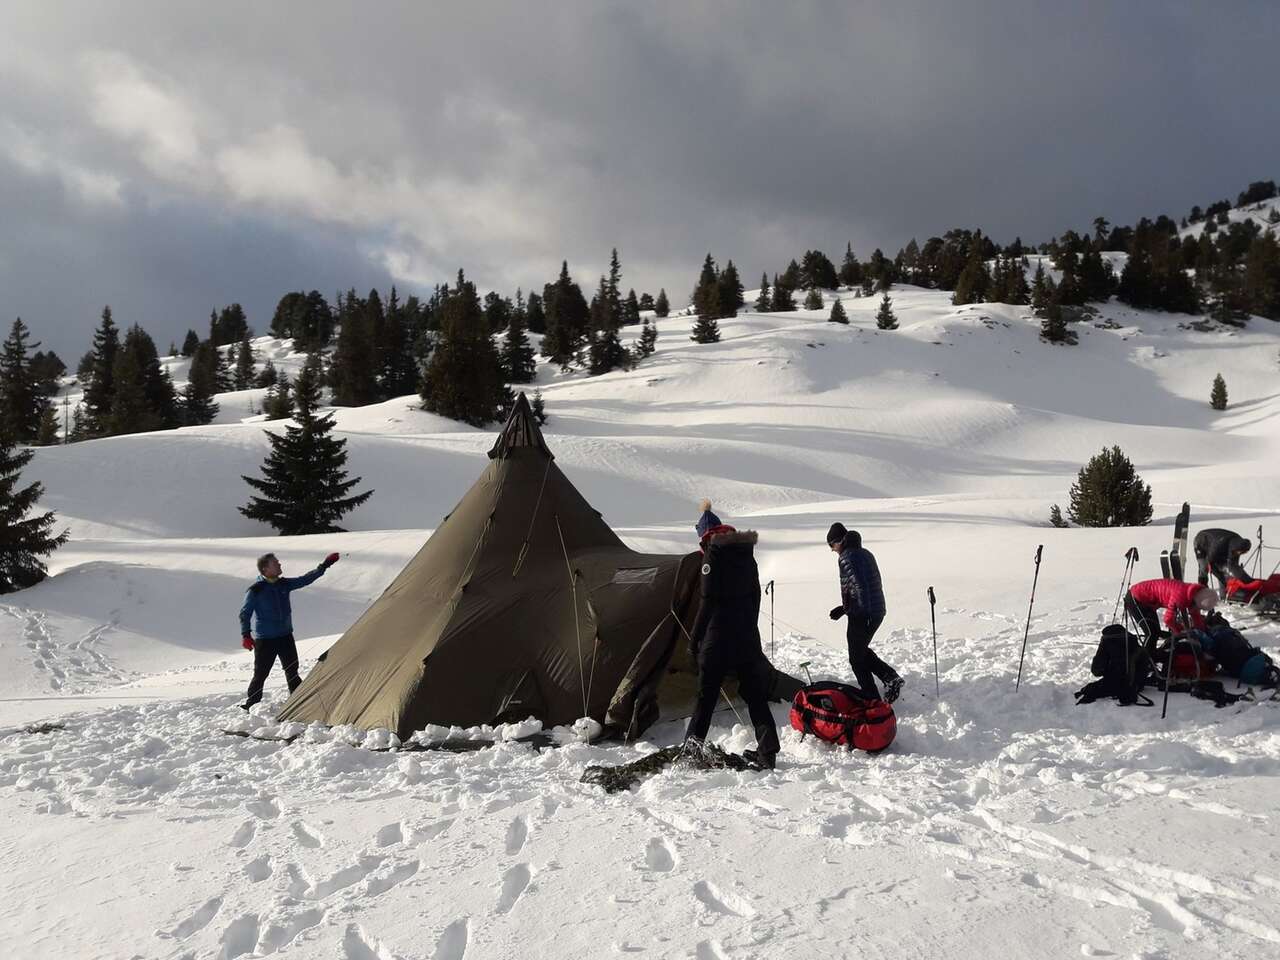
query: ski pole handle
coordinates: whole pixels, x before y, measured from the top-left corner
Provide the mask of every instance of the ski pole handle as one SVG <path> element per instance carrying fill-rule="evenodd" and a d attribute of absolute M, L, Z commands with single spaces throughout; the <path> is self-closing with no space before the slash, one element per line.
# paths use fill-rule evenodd
<path fill-rule="evenodd" d="M 932 608 L 935 604 L 936 600 L 933 586 L 928 586 L 927 590 L 928 600 Z"/>
<path fill-rule="evenodd" d="M 1125 558 L 1131 563 L 1136 563 L 1139 559 L 1139 552 L 1136 547 L 1132 547 L 1125 553 Z"/>
<path fill-rule="evenodd" d="M 1034 561 L 1037 568 L 1040 566 L 1043 548 L 1043 544 L 1040 545 L 1038 545 L 1035 555 Z"/>
<path fill-rule="evenodd" d="M 772 593 L 774 585 L 774 580 L 770 580 L 766 585 L 764 589 L 764 594 L 768 595 Z"/>

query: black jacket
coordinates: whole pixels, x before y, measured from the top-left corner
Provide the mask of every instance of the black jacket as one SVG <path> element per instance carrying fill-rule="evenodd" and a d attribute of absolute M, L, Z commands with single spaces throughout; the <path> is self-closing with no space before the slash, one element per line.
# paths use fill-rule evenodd
<path fill-rule="evenodd" d="M 874 555 L 863 547 L 860 534 L 856 531 L 849 531 L 843 540 L 838 558 L 842 605 L 849 617 L 883 618 L 887 612 L 880 574 Z"/>
<path fill-rule="evenodd" d="M 1203 557 L 1210 568 L 1228 578 L 1235 578 L 1243 580 L 1253 580 L 1252 576 L 1240 565 L 1240 556 L 1248 551 L 1251 546 L 1250 542 L 1233 531 L 1220 528 L 1210 528 L 1199 532 L 1195 537 L 1193 548 L 1197 558 Z"/>
<path fill-rule="evenodd" d="M 700 605 L 691 636 L 692 644 L 696 652 L 705 645 L 726 654 L 740 654 L 744 659 L 762 652 L 758 623 L 761 595 L 758 570 L 753 551 L 759 536 L 753 531 L 734 531 L 713 536 L 708 542 L 703 558 Z"/>

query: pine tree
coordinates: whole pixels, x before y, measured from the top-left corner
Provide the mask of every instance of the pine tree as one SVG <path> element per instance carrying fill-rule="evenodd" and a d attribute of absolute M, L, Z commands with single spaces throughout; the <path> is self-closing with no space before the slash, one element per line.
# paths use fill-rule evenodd
<path fill-rule="evenodd" d="M 48 401 L 34 372 L 27 351 L 40 343 L 28 344 L 28 329 L 19 317 L 14 323 L 0 353 L 0 436 L 9 442 L 30 443 L 35 441 L 39 432 L 42 415 Z"/>
<path fill-rule="evenodd" d="M 107 421 L 110 415 L 114 393 L 114 382 L 112 373 L 119 345 L 118 330 L 113 321 L 110 306 L 103 308 L 100 325 L 94 335 L 91 372 L 84 393 L 84 402 L 86 407 L 87 429 L 93 434 L 105 432 Z"/>
<path fill-rule="evenodd" d="M 1060 344 L 1073 345 L 1077 343 L 1077 334 L 1069 329 L 1061 305 L 1055 302 L 1050 302 L 1044 309 L 1044 318 L 1041 324 L 1041 338 L 1050 344 Z"/>
<path fill-rule="evenodd" d="M 759 294 L 754 305 L 755 312 L 760 313 L 768 313 L 771 309 L 771 296 L 767 273 L 763 273 L 761 279 L 761 284 Z"/>
<path fill-rule="evenodd" d="M 240 339 L 233 376 L 233 385 L 236 390 L 242 390 L 250 388 L 253 383 L 255 367 L 252 347 L 246 331 Z"/>
<path fill-rule="evenodd" d="M 546 320 L 543 305 L 543 298 L 535 292 L 531 292 L 528 297 L 526 308 L 526 327 L 529 332 L 540 335 L 546 333 Z"/>
<path fill-rule="evenodd" d="M 653 296 L 647 292 L 641 294 L 639 301 L 639 307 L 641 311 L 653 311 L 655 308 L 655 302 Z"/>
<path fill-rule="evenodd" d="M 1077 480 L 1070 489 L 1069 520 L 1079 526 L 1096 527 L 1140 526 L 1148 524 L 1152 518 L 1151 488 L 1143 482 L 1131 463 L 1117 445 L 1094 456 L 1079 472 Z"/>
<path fill-rule="evenodd" d="M 608 323 L 616 329 L 624 325 L 626 321 L 623 299 L 620 292 L 621 270 L 618 252 L 615 246 L 612 250 L 606 289 L 606 302 L 608 309 Z M 607 326 L 600 326 L 595 329 L 604 330 Z"/>
<path fill-rule="evenodd" d="M 571 278 L 565 260 L 557 281 L 544 287 L 542 305 L 545 312 L 545 332 L 541 351 L 544 357 L 567 371 L 581 362 L 581 354 L 591 322 L 590 310 L 579 286 Z"/>
<path fill-rule="evenodd" d="M 39 427 L 35 441 L 36 445 L 47 446 L 58 444 L 60 440 L 60 432 L 62 425 L 58 413 L 52 404 L 47 403 L 43 409 Z"/>
<path fill-rule="evenodd" d="M 291 392 L 291 387 L 287 375 L 280 375 L 277 380 L 269 389 L 263 401 L 262 411 L 268 420 L 274 420 L 287 419 L 293 416 L 294 404 Z"/>
<path fill-rule="evenodd" d="M 881 330 L 894 330 L 898 328 L 898 324 L 896 316 L 892 309 L 892 301 L 886 290 L 882 296 L 882 300 L 875 317 L 877 328 Z"/>
<path fill-rule="evenodd" d="M 377 396 L 383 400 L 415 393 L 418 384 L 419 372 L 413 352 L 412 312 L 399 304 L 397 289 L 393 286 L 390 293 L 382 321 L 376 328 L 378 339 L 375 349 L 378 365 L 378 381 Z"/>
<path fill-rule="evenodd" d="M 746 304 L 743 296 L 744 290 L 736 267 L 730 258 L 718 278 L 718 299 L 721 318 L 735 317 L 739 309 Z"/>
<path fill-rule="evenodd" d="M 66 365 L 55 352 L 51 350 L 47 352 L 37 350 L 32 356 L 30 365 L 31 373 L 37 383 L 39 391 L 46 397 L 55 397 L 61 389 L 60 380 L 67 372 Z"/>
<path fill-rule="evenodd" d="M 666 318 L 669 314 L 669 302 L 664 288 L 661 288 L 658 296 L 655 301 L 654 306 L 655 316 L 659 318 Z"/>
<path fill-rule="evenodd" d="M 803 306 L 804 310 L 819 310 L 823 308 L 824 304 L 824 298 L 819 288 L 815 286 L 811 286 L 807 291 Z"/>
<path fill-rule="evenodd" d="M 189 329 L 184 339 L 181 350 L 181 357 L 188 358 L 193 356 L 200 343 L 200 339 L 197 333 L 193 330 Z"/>
<path fill-rule="evenodd" d="M 525 310 L 519 309 L 511 312 L 509 323 L 501 350 L 501 362 L 508 382 L 521 384 L 531 382 L 536 374 L 536 362 L 534 352 L 525 333 L 524 326 Z"/>
<path fill-rule="evenodd" d="M 361 477 L 347 478 L 346 439 L 330 436 L 334 421 L 332 415 L 317 418 L 312 407 L 299 404 L 294 424 L 286 426 L 283 436 L 266 431 L 271 449 L 262 466 L 262 478 L 242 477 L 257 492 L 240 511 L 245 517 L 267 523 L 284 536 L 342 532 L 336 521 L 371 498 L 372 490 L 352 495 L 351 490 L 361 482 Z"/>
<path fill-rule="evenodd" d="M 839 297 L 835 297 L 828 320 L 827 321 L 847 325 L 849 322 L 846 312 Z"/>
<path fill-rule="evenodd" d="M 714 320 L 721 316 L 722 305 L 720 301 L 719 271 L 711 254 L 707 253 L 696 285 L 691 297 L 691 303 L 695 314 L 705 319 Z"/>
<path fill-rule="evenodd" d="M 1059 528 L 1065 528 L 1069 525 L 1063 518 L 1059 505 L 1055 503 L 1050 507 L 1049 520 L 1052 527 Z"/>
<path fill-rule="evenodd" d="M 796 305 L 792 295 L 792 288 L 781 282 L 779 278 L 775 273 L 771 306 L 771 312 L 787 312 L 796 310 Z"/>
<path fill-rule="evenodd" d="M 0 593 L 9 593 L 37 584 L 47 575 L 44 559 L 67 540 L 68 533 L 50 534 L 56 518 L 52 512 L 32 515 L 44 491 L 39 481 L 20 488 L 20 472 L 30 461 L 34 454 L 32 450 L 17 449 L 10 439 L 0 439 Z"/>
<path fill-rule="evenodd" d="M 641 308 L 634 289 L 630 289 L 624 304 L 624 325 L 636 325 L 641 323 Z"/>
<path fill-rule="evenodd" d="M 714 317 L 699 316 L 695 322 L 692 330 L 691 341 L 698 343 L 710 343 L 719 342 L 720 336 L 718 325 Z"/>
<path fill-rule="evenodd" d="M 599 296 L 600 318 L 599 322 L 603 325 L 595 333 L 590 345 L 589 370 L 592 375 L 603 374 L 627 365 L 628 354 L 620 339 L 619 332 L 619 315 L 615 313 L 611 303 L 613 281 L 602 277 Z M 613 258 L 616 264 L 616 250 Z"/>
<path fill-rule="evenodd" d="M 971 251 L 965 266 L 958 279 L 952 298 L 952 303 L 956 305 L 983 302 L 987 297 L 988 290 L 991 285 L 991 279 L 982 256 L 982 247 L 979 236 L 971 245 Z"/>
<path fill-rule="evenodd" d="M 218 404 L 212 399 L 218 391 L 217 375 L 219 351 L 210 341 L 202 341 L 191 360 L 187 383 L 182 393 L 180 405 L 182 422 L 186 425 L 199 425 L 211 423 L 218 413 Z"/>
<path fill-rule="evenodd" d="M 540 390 L 535 390 L 531 404 L 531 409 L 534 416 L 540 426 L 546 424 L 547 420 L 547 416 L 545 412 L 545 402 Z"/>
<path fill-rule="evenodd" d="M 646 358 L 654 353 L 656 349 L 657 333 L 656 325 L 646 317 L 643 322 L 642 329 L 636 348 L 636 352 L 640 358 Z"/>
<path fill-rule="evenodd" d="M 329 372 L 334 404 L 338 406 L 358 406 L 374 402 L 378 395 L 379 358 L 376 338 L 382 324 L 381 302 L 375 290 L 371 290 L 369 298 L 361 299 L 351 289 L 339 310 L 340 329 Z M 482 324 L 482 318 L 476 322 Z"/>
<path fill-rule="evenodd" d="M 254 382 L 254 386 L 258 388 L 269 388 L 276 384 L 280 375 L 272 361 L 269 357 L 265 362 L 263 368 L 256 376 Z"/>
<path fill-rule="evenodd" d="M 1042 258 L 1038 263 L 1031 289 L 1031 305 L 1036 316 L 1043 316 L 1043 312 L 1050 301 L 1049 281 L 1047 280 L 1043 265 Z"/>
<path fill-rule="evenodd" d="M 238 342 L 249 333 L 249 329 L 245 313 L 240 303 L 234 303 L 222 309 L 220 316 L 211 319 L 211 338 L 215 339 L 216 345 L 221 346 Z"/>
<path fill-rule="evenodd" d="M 851 243 L 849 243 L 846 250 L 838 276 L 839 282 L 851 288 L 860 284 L 862 277 L 861 265 L 852 251 Z"/>
<path fill-rule="evenodd" d="M 423 381 L 423 406 L 426 410 L 479 427 L 498 419 L 511 402 L 511 395 L 505 386 L 500 357 L 484 324 L 481 306 L 474 287 L 459 270 L 457 287 L 442 301 L 440 337 L 433 350 Z"/>
<path fill-rule="evenodd" d="M 1227 409 L 1228 400 L 1227 387 L 1224 379 L 1219 372 L 1213 380 L 1210 401 L 1212 409 L 1219 411 Z"/>

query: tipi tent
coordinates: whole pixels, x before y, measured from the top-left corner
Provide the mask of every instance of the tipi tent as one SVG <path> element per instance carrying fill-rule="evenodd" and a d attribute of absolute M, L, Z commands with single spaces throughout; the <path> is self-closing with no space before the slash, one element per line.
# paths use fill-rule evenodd
<path fill-rule="evenodd" d="M 646 555 L 630 551 L 559 470 L 523 394 L 492 449 L 484 473 L 384 593 L 324 655 L 284 707 L 279 719 L 389 729 L 404 737 L 430 723 L 467 726 L 536 717 L 547 726 L 569 723 L 585 715 L 602 722 L 610 732 L 633 738 L 661 715 L 679 715 L 691 709 L 695 670 L 687 654 L 684 630 L 691 628 L 696 610 L 700 555 Z"/>

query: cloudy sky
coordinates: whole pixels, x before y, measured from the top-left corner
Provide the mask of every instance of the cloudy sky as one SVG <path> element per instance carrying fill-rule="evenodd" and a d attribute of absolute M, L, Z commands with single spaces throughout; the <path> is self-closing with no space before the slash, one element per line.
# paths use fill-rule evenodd
<path fill-rule="evenodd" d="M 1280 177 L 1274 65 L 1280 54 L 1280 16 L 1271 2 L 999 3 L 530 3 L 134 3 L 7 0 L 0 8 L 0 320 L 21 316 L 73 366 L 106 302 L 123 324 L 141 322 L 164 346 L 192 326 L 204 332 L 210 307 L 239 300 L 262 331 L 280 294 L 295 289 L 386 286 L 421 292 L 463 267 L 482 287 L 511 292 L 552 280 L 562 257 L 587 288 L 619 247 L 626 286 L 686 296 L 705 252 L 734 260 L 749 282 L 812 246 L 838 258 L 848 240 L 861 256 L 961 225 L 982 227 L 1000 240 L 1039 240 L 1102 215 L 1119 222 L 1233 196 L 1251 180 Z"/>

